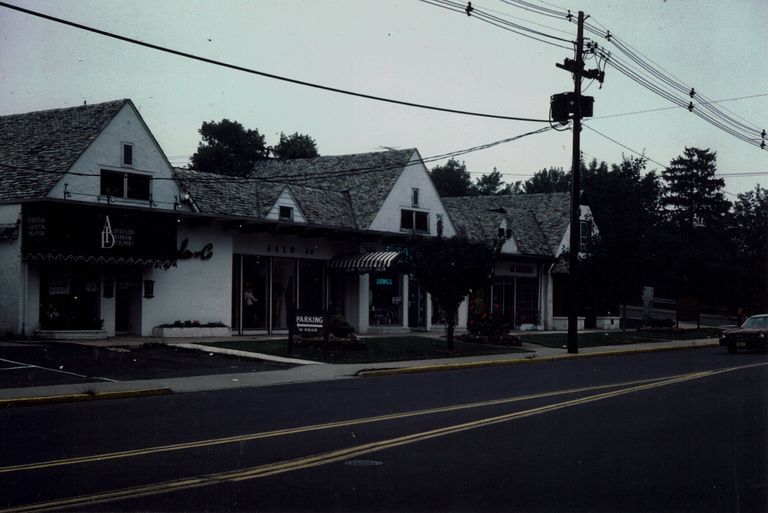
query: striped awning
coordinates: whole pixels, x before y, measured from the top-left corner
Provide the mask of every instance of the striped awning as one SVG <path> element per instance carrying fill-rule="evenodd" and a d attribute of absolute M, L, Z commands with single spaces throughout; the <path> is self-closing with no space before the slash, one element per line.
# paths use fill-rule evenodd
<path fill-rule="evenodd" d="M 387 271 L 396 262 L 401 253 L 396 251 L 379 251 L 353 255 L 340 255 L 335 257 L 329 261 L 328 268 L 333 270 L 364 273 L 378 271 Z"/>

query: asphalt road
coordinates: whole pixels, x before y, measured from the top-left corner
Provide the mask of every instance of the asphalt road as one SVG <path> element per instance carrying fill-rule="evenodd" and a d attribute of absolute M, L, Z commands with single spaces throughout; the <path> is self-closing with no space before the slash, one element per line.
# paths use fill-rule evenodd
<path fill-rule="evenodd" d="M 0 388 L 15 388 L 64 384 L 168 378 L 242 372 L 256 372 L 289 368 L 293 365 L 213 354 L 158 344 L 127 347 L 96 347 L 58 342 L 48 344 L 36 342 L 31 344 L 15 343 L 0 343 Z"/>
<path fill-rule="evenodd" d="M 768 357 L 764 354 L 727 355 L 721 347 L 704 349 L 445 372 L 393 376 L 252 389 L 10 409 L 1 412 L 3 435 L 0 439 L 0 511 L 246 511 L 505 511 L 652 512 L 765 511 L 768 507 Z"/>

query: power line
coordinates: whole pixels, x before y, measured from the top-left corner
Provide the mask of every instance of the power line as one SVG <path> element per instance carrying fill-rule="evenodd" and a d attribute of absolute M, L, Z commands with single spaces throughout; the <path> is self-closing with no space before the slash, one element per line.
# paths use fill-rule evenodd
<path fill-rule="evenodd" d="M 483 113 L 428 105 L 405 101 L 362 93 L 295 79 L 261 71 L 221 61 L 208 58 L 121 35 L 92 27 L 24 8 L 4 2 L 0 2 L 0 6 L 50 21 L 103 36 L 162 52 L 217 66 L 263 77 L 340 94 L 371 100 L 410 107 L 470 116 L 528 122 L 549 123 L 548 119 L 531 118 Z"/>
<path fill-rule="evenodd" d="M 677 109 L 681 107 L 673 106 L 671 107 L 663 107 L 637 111 L 601 116 L 597 116 L 590 119 L 594 120 L 633 115 L 655 112 Z M 768 96 L 768 93 L 761 93 L 759 94 L 716 100 L 709 102 L 717 104 L 727 102 Z"/>
<path fill-rule="evenodd" d="M 572 41 L 516 23 L 505 20 L 499 17 L 484 11 L 475 6 L 472 6 L 470 16 L 486 23 L 536 41 L 563 49 L 570 50 L 570 48 L 561 44 L 543 39 L 541 38 L 546 38 L 561 42 L 572 43 Z M 462 15 L 466 15 L 466 10 L 465 5 L 451 0 L 420 0 L 421 2 L 448 10 Z"/>

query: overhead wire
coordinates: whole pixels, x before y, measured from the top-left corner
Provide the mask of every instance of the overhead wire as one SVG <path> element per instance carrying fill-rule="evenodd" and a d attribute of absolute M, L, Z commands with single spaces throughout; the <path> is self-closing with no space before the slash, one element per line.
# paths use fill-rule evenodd
<path fill-rule="evenodd" d="M 344 95 L 382 102 L 410 107 L 462 115 L 527 122 L 548 123 L 549 119 L 544 119 L 476 112 L 417 103 L 363 93 L 320 84 L 269 73 L 246 67 L 162 46 L 60 18 L 4 2 L 0 2 L 0 6 L 9 9 L 81 30 L 154 50 L 212 65 L 276 80 Z"/>
<path fill-rule="evenodd" d="M 718 102 L 702 94 L 635 48 L 622 38 L 610 32 L 608 28 L 592 18 L 583 25 L 588 34 L 602 38 L 608 41 L 616 51 L 608 52 L 605 47 L 599 47 L 599 55 L 604 58 L 606 63 L 633 81 L 677 106 L 686 108 L 706 122 L 732 136 L 756 147 L 766 150 L 766 136 L 764 130 L 748 120 L 724 107 L 718 106 Z M 544 16 L 563 19 L 573 23 L 578 22 L 572 12 L 538 5 L 524 0 L 500 0 L 505 4 Z M 549 6 L 554 5 L 547 2 L 540 2 Z"/>
<path fill-rule="evenodd" d="M 227 175 L 209 176 L 200 176 L 192 178 L 186 177 L 182 180 L 203 183 L 264 181 L 285 184 L 291 181 L 311 179 L 315 180 L 336 178 L 362 174 L 379 172 L 403 168 L 404 164 L 394 164 L 390 165 L 378 165 L 354 167 L 324 172 L 317 172 L 297 173 L 292 175 L 278 174 L 256 174 L 243 177 L 235 177 Z M 551 130 L 550 126 L 542 128 L 507 138 L 471 147 L 426 157 L 420 160 L 425 164 L 431 163 L 487 149 Z M 89 177 L 100 177 L 99 173 L 89 173 L 74 171 L 62 171 L 0 163 L 0 167 L 22 171 L 31 171 L 49 174 Z M 159 181 L 176 181 L 175 177 L 150 177 L 150 180 Z"/>
<path fill-rule="evenodd" d="M 572 40 L 553 35 L 539 30 L 533 29 L 524 25 L 506 20 L 483 10 L 476 6 L 473 6 L 470 12 L 472 17 L 496 27 L 536 41 L 563 49 L 569 50 L 572 48 L 558 43 L 564 43 L 573 44 Z M 467 8 L 464 4 L 451 0 L 418 0 L 424 3 L 442 8 L 463 15 L 467 15 Z M 547 38 L 553 41 L 549 41 L 541 38 Z"/>

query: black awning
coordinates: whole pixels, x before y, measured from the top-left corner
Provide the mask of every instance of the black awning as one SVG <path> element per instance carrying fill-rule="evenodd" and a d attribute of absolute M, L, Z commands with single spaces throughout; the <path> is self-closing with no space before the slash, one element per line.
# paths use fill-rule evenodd
<path fill-rule="evenodd" d="M 330 260 L 327 267 L 332 270 L 363 273 L 389 270 L 402 254 L 396 251 L 379 251 L 353 255 L 339 255 Z"/>

